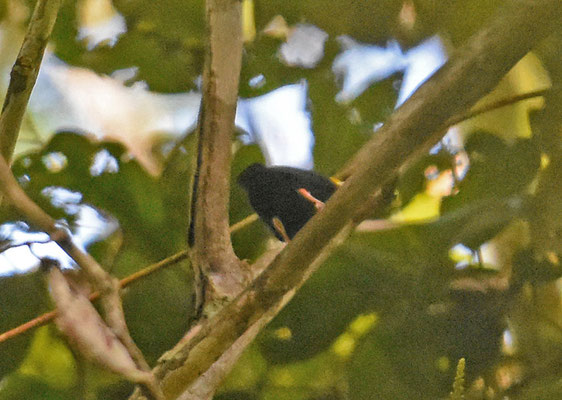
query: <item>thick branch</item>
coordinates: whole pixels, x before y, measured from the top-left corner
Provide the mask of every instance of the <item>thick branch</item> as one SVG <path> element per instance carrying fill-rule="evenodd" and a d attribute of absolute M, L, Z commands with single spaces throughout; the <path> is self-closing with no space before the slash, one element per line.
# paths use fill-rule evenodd
<path fill-rule="evenodd" d="M 9 164 L 15 147 L 24 113 L 39 71 L 44 51 L 56 20 L 57 14 L 61 4 L 61 0 L 38 0 L 35 8 L 23 43 L 11 73 L 11 78 L 0 117 L 0 153 Z"/>
<path fill-rule="evenodd" d="M 210 320 L 188 341 L 163 359 L 155 371 L 162 381 L 164 391 L 171 398 L 176 398 L 202 374 L 249 329 L 272 309 L 279 309 L 287 300 L 295 289 L 300 287 L 328 254 L 331 245 L 343 239 L 351 230 L 353 216 L 377 189 L 395 173 L 403 163 L 435 144 L 441 138 L 437 134 L 449 118 L 466 109 L 494 87 L 511 67 L 559 23 L 562 13 L 559 0 L 516 0 L 509 3 L 509 9 L 503 10 L 489 26 L 476 35 L 452 57 L 448 63 L 412 96 L 389 120 L 366 146 L 360 150 L 349 165 L 350 177 L 327 203 L 323 211 L 317 214 L 296 236 L 264 272 L 248 288 Z"/>
<path fill-rule="evenodd" d="M 182 394 L 179 398 L 181 400 L 204 400 L 211 399 L 216 390 L 224 379 L 230 372 L 244 351 L 253 341 L 259 333 L 278 313 L 283 308 L 284 303 L 279 305 L 279 307 L 270 309 L 248 329 L 214 362 L 212 366 L 194 381 L 192 385 L 186 390 Z M 260 257 L 253 266 L 253 272 L 260 272 L 271 263 L 284 246 L 281 246 L 271 249 Z M 197 332 L 202 325 L 198 325 L 190 330 L 187 336 L 191 336 L 191 332 Z M 287 301 L 291 298 L 294 293 L 293 291 L 290 295 L 286 296 Z M 175 354 L 174 349 L 169 352 Z"/>
<path fill-rule="evenodd" d="M 198 129 L 198 161 L 195 186 L 193 225 L 193 261 L 197 279 L 198 306 L 224 298 L 232 298 L 244 288 L 242 265 L 234 254 L 230 238 L 228 212 L 229 198 L 231 147 L 238 94 L 238 87 L 242 56 L 241 5 L 239 0 L 208 0 L 206 4 L 207 22 L 209 30 L 209 42 L 203 78 L 203 96 Z"/>

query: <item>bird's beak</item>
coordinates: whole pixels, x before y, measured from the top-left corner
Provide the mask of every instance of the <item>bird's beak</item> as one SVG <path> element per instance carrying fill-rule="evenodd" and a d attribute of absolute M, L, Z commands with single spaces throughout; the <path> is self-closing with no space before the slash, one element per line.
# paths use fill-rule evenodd
<path fill-rule="evenodd" d="M 334 177 L 330 177 L 329 179 L 338 187 L 342 186 L 344 182 L 345 181 L 342 181 Z"/>

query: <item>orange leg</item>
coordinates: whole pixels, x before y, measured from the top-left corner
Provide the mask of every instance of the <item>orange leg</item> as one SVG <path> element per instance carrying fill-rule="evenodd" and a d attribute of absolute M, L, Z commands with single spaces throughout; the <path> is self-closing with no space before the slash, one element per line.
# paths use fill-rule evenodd
<path fill-rule="evenodd" d="M 275 217 L 273 217 L 272 222 L 275 229 L 278 232 L 285 242 L 290 242 L 290 239 L 285 229 L 283 224 L 279 218 Z"/>
<path fill-rule="evenodd" d="M 301 188 L 297 190 L 299 194 L 305 198 L 307 200 L 314 204 L 314 205 L 317 210 L 318 211 L 322 210 L 325 204 L 325 203 L 321 201 L 316 198 L 307 190 L 303 188 Z"/>

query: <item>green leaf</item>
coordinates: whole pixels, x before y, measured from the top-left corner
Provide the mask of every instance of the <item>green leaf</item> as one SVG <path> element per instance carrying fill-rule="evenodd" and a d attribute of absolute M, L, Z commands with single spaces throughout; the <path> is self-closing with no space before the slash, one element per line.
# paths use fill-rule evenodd
<path fill-rule="evenodd" d="M 437 155 L 429 154 L 422 157 L 415 163 L 407 169 L 404 173 L 400 175 L 398 183 L 398 190 L 400 194 L 400 199 L 403 204 L 407 204 L 415 195 L 425 190 L 425 187 L 427 180 L 425 172 L 430 167 L 436 167 L 440 173 L 441 172 L 452 168 L 452 155 L 445 151 L 440 151 Z"/>
<path fill-rule="evenodd" d="M 402 5 L 402 1 L 392 0 L 351 2 L 345 2 L 334 0 L 285 1 L 281 0 L 256 0 L 256 24 L 258 29 L 263 29 L 272 18 L 277 15 L 283 16 L 289 25 L 305 21 L 315 25 L 329 33 L 333 37 L 340 35 L 347 34 L 359 40 L 373 42 L 388 39 L 388 33 L 396 23 L 398 13 Z"/>
<path fill-rule="evenodd" d="M 435 290 L 442 285 L 442 276 L 438 274 L 429 282 L 430 272 L 447 270 L 440 266 L 438 259 L 429 259 L 437 254 L 431 250 L 419 252 L 420 239 L 414 231 L 407 228 L 386 232 L 357 234 L 340 246 L 303 287 L 289 304 L 272 322 L 260 341 L 265 357 L 272 363 L 285 363 L 308 358 L 326 349 L 337 337 L 343 333 L 351 321 L 362 313 L 373 310 L 388 310 L 393 308 L 396 303 L 410 296 L 429 296 L 422 293 L 428 286 Z M 282 335 L 283 332 L 289 332 L 289 335 Z"/>
<path fill-rule="evenodd" d="M 501 199 L 516 194 L 522 194 L 537 174 L 540 164 L 540 153 L 535 143 L 529 139 L 517 139 L 512 146 L 493 135 L 482 132 L 476 132 L 467 140 L 465 148 L 470 159 L 470 167 L 465 177 L 458 185 L 459 193 L 443 199 L 441 211 L 445 213 L 455 209 L 483 199 Z"/>
<path fill-rule="evenodd" d="M 112 3 L 125 20 L 127 31 L 119 36 L 114 46 L 101 45 L 91 50 L 87 48 L 86 43 L 77 40 L 80 25 L 75 1 L 66 1 L 61 9 L 53 32 L 52 39 L 56 45 L 55 50 L 56 55 L 70 64 L 88 68 L 100 73 L 109 74 L 119 69 L 134 67 L 139 68 L 135 80 L 147 82 L 151 90 L 165 92 L 177 92 L 195 89 L 195 79 L 201 72 L 203 62 L 204 32 L 204 9 L 202 0 L 194 0 L 187 2 L 176 0 L 164 0 L 157 3 L 145 0 L 125 1 L 116 0 Z"/>
<path fill-rule="evenodd" d="M 6 276 L 0 276 L 0 308 L 2 315 L 0 319 L 0 332 L 4 332 L 18 326 L 39 315 L 46 310 L 49 303 L 42 275 L 39 271 L 29 273 Z M 27 332 L 0 344 L 0 377 L 5 375 L 18 367 L 24 358 L 32 337 L 32 332 Z"/>
<path fill-rule="evenodd" d="M 129 329 L 135 342 L 143 352 L 148 362 L 152 364 L 166 351 L 173 347 L 186 332 L 193 314 L 193 291 L 192 272 L 188 263 L 183 262 L 146 277 L 128 287 L 123 297 L 123 304 Z"/>
<path fill-rule="evenodd" d="M 74 393 L 68 390 L 59 390 L 44 382 L 40 379 L 35 377 L 18 374 L 13 374 L 4 381 L 3 380 L 2 390 L 0 390 L 0 400 L 19 400 L 23 399 L 30 400 L 71 400 L 76 398 Z"/>

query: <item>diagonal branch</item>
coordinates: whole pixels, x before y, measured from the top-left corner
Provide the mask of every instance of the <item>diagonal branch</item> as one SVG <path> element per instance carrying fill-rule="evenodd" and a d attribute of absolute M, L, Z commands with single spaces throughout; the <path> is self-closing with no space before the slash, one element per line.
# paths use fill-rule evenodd
<path fill-rule="evenodd" d="M 559 23 L 562 13 L 559 0 L 512 0 L 487 27 L 473 37 L 393 115 L 372 140 L 361 149 L 346 168 L 350 177 L 326 204 L 324 210 L 316 215 L 296 236 L 270 265 L 251 285 L 207 322 L 187 341 L 162 358 L 155 371 L 162 380 L 163 390 L 169 398 L 177 398 L 214 364 L 217 359 L 224 353 L 259 320 L 266 317 L 270 311 L 280 309 L 329 254 L 331 248 L 346 237 L 351 230 L 356 212 L 405 162 L 422 153 L 440 140 L 439 133 L 448 119 L 469 107 L 494 87 L 510 68 L 540 40 L 548 35 Z M 139 398 L 137 393 L 132 398 Z"/>
<path fill-rule="evenodd" d="M 119 281 L 119 287 L 122 288 L 126 287 L 133 283 L 162 269 L 176 264 L 187 259 L 188 255 L 188 251 L 182 251 L 157 262 L 152 264 L 124 278 Z M 52 321 L 57 316 L 58 310 L 54 309 L 28 321 L 14 328 L 0 334 L 0 343 L 4 342 L 37 327 L 42 326 Z M 96 291 L 90 294 L 89 299 L 92 302 L 100 298 L 100 291 Z"/>
<path fill-rule="evenodd" d="M 198 158 L 195 176 L 192 217 L 192 230 L 190 240 L 193 247 L 193 261 L 196 279 L 197 306 L 200 310 L 204 305 L 207 310 L 214 304 L 233 297 L 243 289 L 247 281 L 244 264 L 235 256 L 230 237 L 228 208 L 229 200 L 231 147 L 238 94 L 238 88 L 242 57 L 241 4 L 239 0 L 208 0 L 206 4 L 207 24 L 209 31 L 209 39 L 203 77 L 203 94 L 198 127 Z"/>
<path fill-rule="evenodd" d="M 56 20 L 57 14 L 61 4 L 62 0 L 39 0 L 36 5 L 23 43 L 11 73 L 11 78 L 0 117 L 0 153 L 9 164 L 15 147 L 24 113 L 39 71 L 44 51 Z"/>

